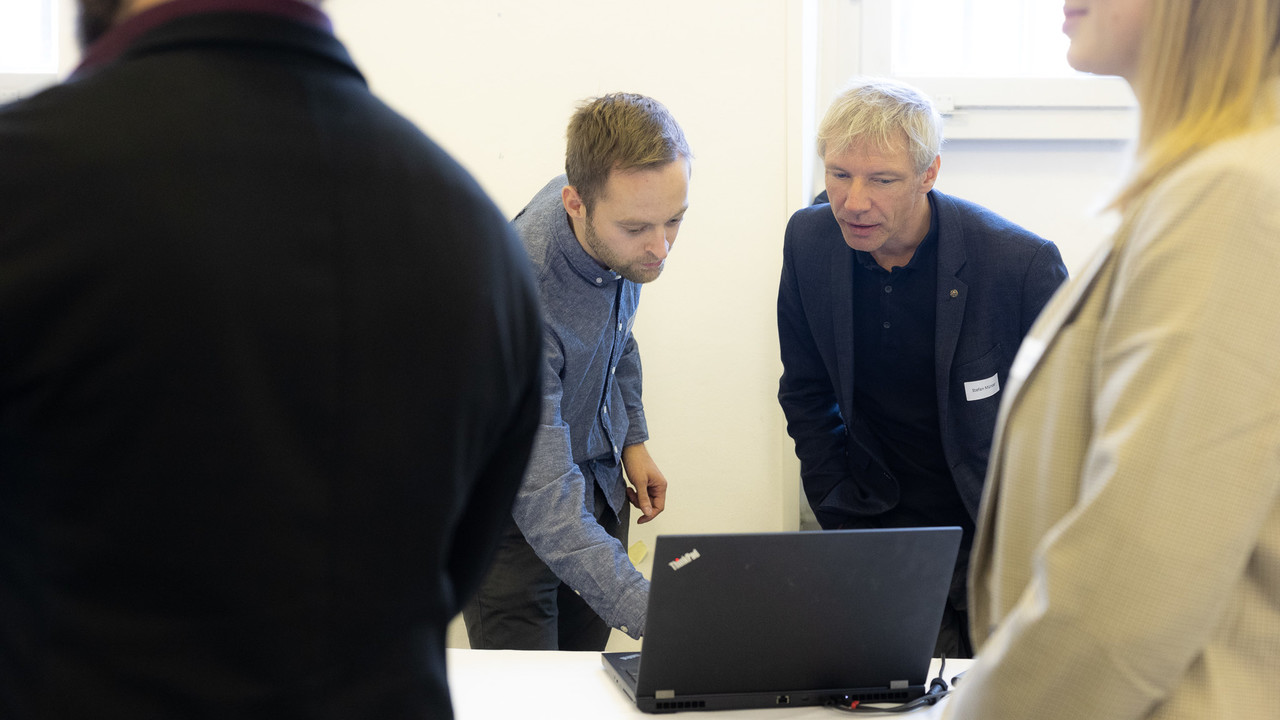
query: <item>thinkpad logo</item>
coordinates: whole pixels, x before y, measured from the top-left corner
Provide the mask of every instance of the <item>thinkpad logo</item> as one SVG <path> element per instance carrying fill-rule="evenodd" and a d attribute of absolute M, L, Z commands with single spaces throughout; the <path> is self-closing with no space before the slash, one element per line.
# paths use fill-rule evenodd
<path fill-rule="evenodd" d="M 668 566 L 674 571 L 682 568 L 700 557 L 700 553 L 695 548 L 689 552 L 674 560 L 668 563 Z"/>

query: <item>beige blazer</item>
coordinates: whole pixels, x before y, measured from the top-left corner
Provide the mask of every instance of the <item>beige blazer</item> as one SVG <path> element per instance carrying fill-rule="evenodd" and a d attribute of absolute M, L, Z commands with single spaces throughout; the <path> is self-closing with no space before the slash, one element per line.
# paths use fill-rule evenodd
<path fill-rule="evenodd" d="M 949 718 L 1053 720 L 1059 718 L 1268 718 L 1280 718 L 1280 127 L 1218 144 L 1191 160 L 1149 192 L 1142 206 L 1087 268 L 1058 293 L 1034 326 L 1014 363 L 997 427 L 970 574 L 971 620 L 978 659 L 941 714 Z"/>

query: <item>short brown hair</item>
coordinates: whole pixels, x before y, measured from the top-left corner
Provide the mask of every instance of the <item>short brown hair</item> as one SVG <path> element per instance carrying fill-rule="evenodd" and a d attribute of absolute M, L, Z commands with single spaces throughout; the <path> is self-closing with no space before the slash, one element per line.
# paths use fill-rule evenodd
<path fill-rule="evenodd" d="M 658 167 L 682 158 L 692 158 L 684 133 L 667 109 L 659 102 L 643 95 L 628 93 L 612 93 L 585 102 L 573 113 L 567 132 L 566 171 L 569 184 L 575 188 L 588 213 L 602 193 L 610 173 L 615 170 L 632 170 Z"/>

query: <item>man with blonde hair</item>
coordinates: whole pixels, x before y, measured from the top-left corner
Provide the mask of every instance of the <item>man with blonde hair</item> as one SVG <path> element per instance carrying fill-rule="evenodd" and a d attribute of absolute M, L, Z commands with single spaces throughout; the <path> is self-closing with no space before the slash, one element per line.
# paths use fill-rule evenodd
<path fill-rule="evenodd" d="M 579 108 L 569 123 L 565 174 L 552 179 L 512 221 L 535 266 L 544 316 L 543 414 L 532 457 L 493 569 L 464 615 L 472 648 L 603 650 L 613 626 L 637 638 L 644 632 L 648 583 L 627 558 L 628 500 L 641 511 L 643 524 L 663 511 L 667 482 L 645 449 L 648 433 L 641 398 L 641 368 L 637 344 L 631 333 L 642 285 L 659 277 L 686 210 L 691 153 L 680 127 L 661 103 L 641 95 L 617 93 L 597 98 Z"/>
<path fill-rule="evenodd" d="M 985 209 L 933 189 L 940 167 L 941 119 L 925 96 L 901 82 L 862 80 L 833 101 L 819 129 L 818 150 L 825 164 L 826 203 L 798 211 L 788 223 L 778 304 L 779 338 L 784 369 L 778 395 L 801 462 L 802 483 L 816 517 L 824 529 L 959 525 L 965 531 L 936 651 L 949 657 L 970 657 L 964 579 L 1000 395 L 1021 338 L 1067 273 L 1056 246 Z"/>

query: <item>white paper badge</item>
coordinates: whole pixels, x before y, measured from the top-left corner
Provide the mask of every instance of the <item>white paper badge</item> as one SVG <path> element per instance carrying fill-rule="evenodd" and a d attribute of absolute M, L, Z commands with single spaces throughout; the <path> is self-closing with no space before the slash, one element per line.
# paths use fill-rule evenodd
<path fill-rule="evenodd" d="M 967 382 L 964 383 L 965 392 L 967 401 L 975 401 L 991 397 L 999 392 L 1000 389 L 998 373 L 986 379 Z"/>

